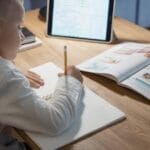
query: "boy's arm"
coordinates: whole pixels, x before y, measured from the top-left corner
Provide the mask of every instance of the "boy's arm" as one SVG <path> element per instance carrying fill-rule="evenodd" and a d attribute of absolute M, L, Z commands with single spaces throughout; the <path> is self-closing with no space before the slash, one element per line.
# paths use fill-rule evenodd
<path fill-rule="evenodd" d="M 52 96 L 51 100 L 49 100 L 49 104 L 51 104 L 55 110 L 51 113 L 54 113 L 49 115 L 53 116 L 55 117 L 51 120 L 55 120 L 54 124 L 52 126 L 56 129 L 55 133 L 60 132 L 61 132 L 71 125 L 75 119 L 77 113 L 79 109 L 82 105 L 83 94 L 84 92 L 82 84 L 77 80 L 74 78 L 70 76 L 65 77 L 66 76 L 60 77 L 57 83 L 56 89 L 55 90 Z M 57 130 L 58 128 L 58 132 Z"/>
<path fill-rule="evenodd" d="M 65 130 L 74 120 L 79 107 L 82 100 L 83 88 L 82 84 L 77 80 L 75 78 L 68 76 L 67 79 L 64 77 L 59 78 L 56 89 L 51 100 L 50 101 L 46 101 L 38 97 L 30 88 L 29 82 L 27 80 L 21 73 L 17 72 L 13 72 L 11 71 L 8 76 L 8 83 L 2 86 L 4 92 L 1 96 L 0 115 L 0 122 L 19 128 L 30 131 L 45 133 L 52 135 L 58 134 Z"/>

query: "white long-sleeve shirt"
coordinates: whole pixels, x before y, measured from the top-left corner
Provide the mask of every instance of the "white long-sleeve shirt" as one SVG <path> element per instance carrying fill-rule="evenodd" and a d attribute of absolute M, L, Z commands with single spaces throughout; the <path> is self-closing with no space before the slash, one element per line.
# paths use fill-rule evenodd
<path fill-rule="evenodd" d="M 53 136 L 62 132 L 70 126 L 73 122 L 81 102 L 82 102 L 83 86 L 79 81 L 74 78 L 70 76 L 64 77 L 60 77 L 57 83 L 57 85 L 52 97 L 49 101 L 46 101 L 37 96 L 34 91 L 30 87 L 29 82 L 20 71 L 16 69 L 16 68 L 11 62 L 0 57 L 0 123 L 3 124 L 13 126 L 27 131 L 31 131 L 49 134 Z"/>

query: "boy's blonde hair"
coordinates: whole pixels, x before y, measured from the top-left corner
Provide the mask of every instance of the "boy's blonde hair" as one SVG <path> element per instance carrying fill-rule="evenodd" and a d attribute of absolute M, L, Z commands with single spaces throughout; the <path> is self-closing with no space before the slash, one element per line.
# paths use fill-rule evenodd
<path fill-rule="evenodd" d="M 13 7 L 13 3 L 15 3 L 15 2 L 19 4 L 19 6 L 22 2 L 23 4 L 23 0 L 0 0 L 0 21 L 4 21 L 8 19 L 10 19 L 11 15 L 12 17 L 12 12 L 15 11 L 15 7 Z"/>

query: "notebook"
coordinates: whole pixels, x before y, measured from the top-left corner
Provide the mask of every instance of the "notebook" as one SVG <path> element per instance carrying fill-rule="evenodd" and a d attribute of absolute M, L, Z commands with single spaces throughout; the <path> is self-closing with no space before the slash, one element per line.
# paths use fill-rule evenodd
<path fill-rule="evenodd" d="M 47 150 L 49 149 L 54 150 L 73 142 L 92 133 L 93 133 L 120 121 L 124 119 L 125 118 L 125 114 L 121 111 L 107 102 L 102 98 L 97 95 L 89 89 L 90 88 L 85 87 L 85 92 L 83 100 L 83 104 L 80 108 L 78 112 L 78 114 L 73 125 L 66 131 L 60 135 L 52 137 L 47 136 L 49 135 L 44 135 L 35 133 L 27 132 L 26 134 L 43 150 Z M 56 83 L 58 78 L 57 76 L 58 72 L 62 72 L 62 70 L 54 64 L 52 63 L 47 63 L 45 64 L 31 69 L 31 71 L 38 73 L 45 81 L 45 85 L 39 89 L 35 89 L 35 91 L 40 97 L 48 95 L 54 91 Z"/>

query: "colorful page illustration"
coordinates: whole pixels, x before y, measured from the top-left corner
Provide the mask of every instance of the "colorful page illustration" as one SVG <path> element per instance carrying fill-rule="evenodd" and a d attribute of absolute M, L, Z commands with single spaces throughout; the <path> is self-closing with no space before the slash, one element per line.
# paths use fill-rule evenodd
<path fill-rule="evenodd" d="M 150 65 L 149 65 L 143 69 L 132 76 L 126 80 L 121 83 L 121 84 L 133 89 L 134 90 L 146 97 L 148 99 L 150 99 Z"/>

